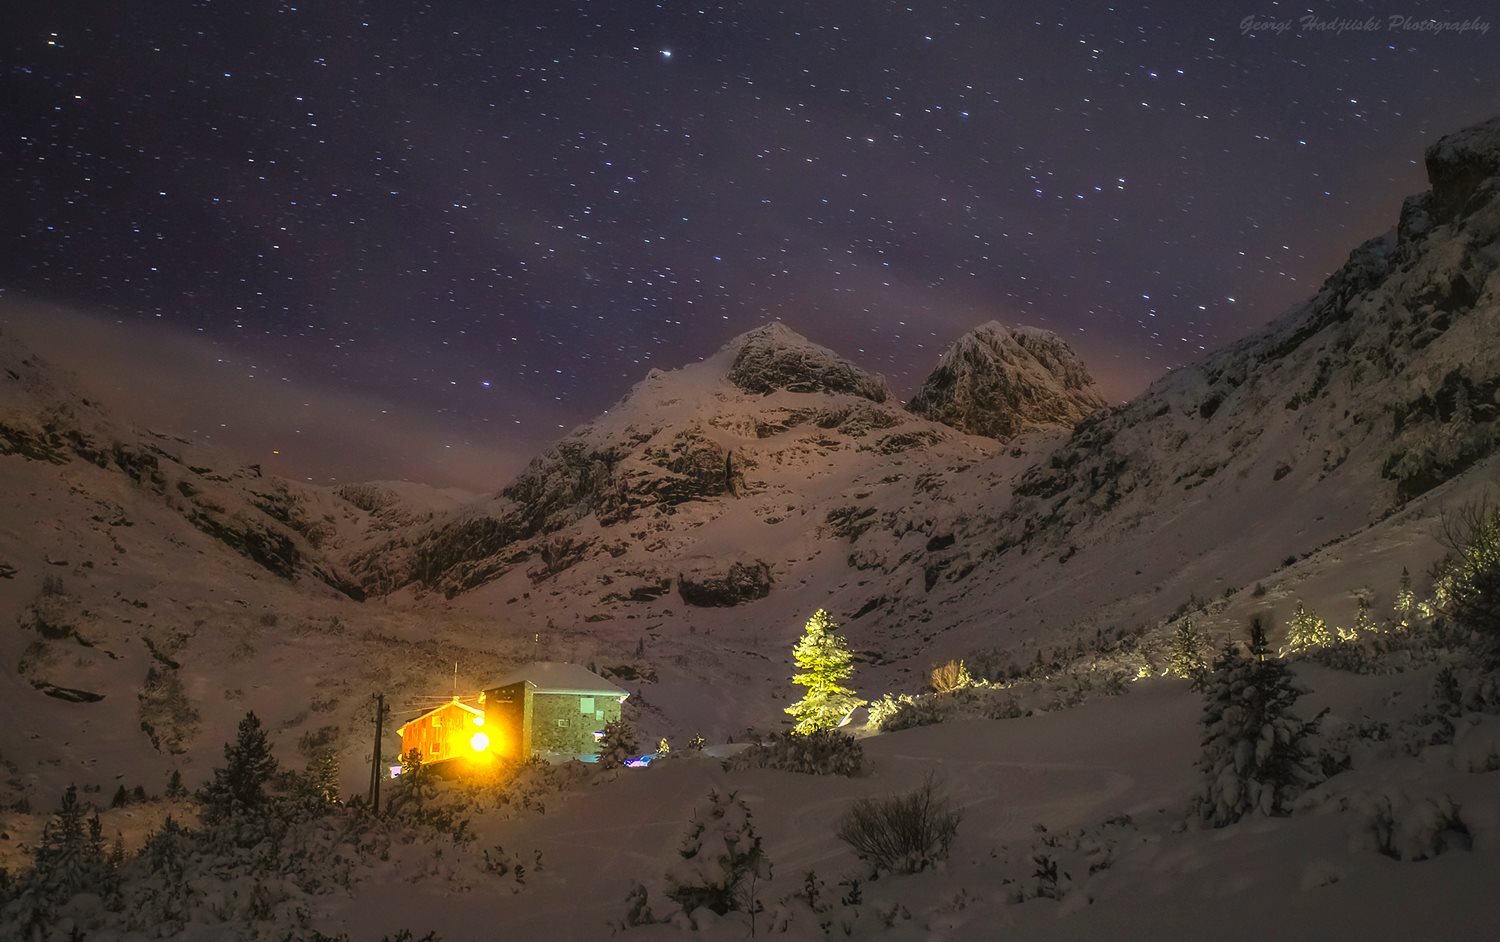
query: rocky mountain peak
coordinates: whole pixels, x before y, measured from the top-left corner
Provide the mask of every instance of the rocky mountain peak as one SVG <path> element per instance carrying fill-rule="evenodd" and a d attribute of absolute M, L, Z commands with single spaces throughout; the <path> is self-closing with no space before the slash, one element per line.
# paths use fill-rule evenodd
<path fill-rule="evenodd" d="M 1431 190 L 1431 208 L 1434 221 L 1440 224 L 1448 222 L 1461 214 L 1478 191 L 1500 174 L 1500 117 L 1496 117 L 1442 137 L 1424 153 Z"/>
<path fill-rule="evenodd" d="M 1028 327 L 1008 327 L 992 320 L 963 335 L 947 350 L 907 407 L 913 413 L 972 434 L 1007 440 L 1030 429 L 1048 425 L 1072 426 L 1106 404 L 1082 361 L 1062 339 L 1050 331 Z"/>
<path fill-rule="evenodd" d="M 844 393 L 883 403 L 890 397 L 883 377 L 865 371 L 828 349 L 812 342 L 779 322 L 772 322 L 736 337 L 727 347 L 738 350 L 727 376 L 732 384 L 750 393 L 768 394 L 774 391 Z"/>

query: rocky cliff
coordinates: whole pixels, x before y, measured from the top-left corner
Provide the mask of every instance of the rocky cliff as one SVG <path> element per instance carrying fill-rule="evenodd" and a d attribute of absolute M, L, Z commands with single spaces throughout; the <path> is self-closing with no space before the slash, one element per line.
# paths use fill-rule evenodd
<path fill-rule="evenodd" d="M 915 414 L 975 434 L 1007 441 L 1027 431 L 1050 426 L 1071 427 L 1106 404 L 1082 361 L 1060 337 L 1049 331 L 1025 327 L 1010 328 L 992 320 L 961 337 L 947 350 L 907 407 Z"/>

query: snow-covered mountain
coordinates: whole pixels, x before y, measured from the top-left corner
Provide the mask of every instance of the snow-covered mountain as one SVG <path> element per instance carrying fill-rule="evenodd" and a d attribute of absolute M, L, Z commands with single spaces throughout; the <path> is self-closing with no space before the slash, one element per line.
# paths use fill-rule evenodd
<path fill-rule="evenodd" d="M 1313 298 L 1256 335 L 1166 377 L 1128 404 L 1103 409 L 1081 362 L 1050 333 L 986 324 L 954 344 L 907 410 L 894 401 L 882 379 L 777 323 L 742 335 L 705 360 L 671 372 L 652 371 L 613 408 L 565 437 L 494 494 L 479 500 L 402 483 L 319 488 L 232 466 L 190 442 L 128 427 L 10 339 L 0 337 L 0 491 L 12 496 L 0 526 L 0 608 L 20 630 L 2 634 L 0 708 L 76 732 L 67 740 L 6 741 L 0 752 L 32 758 L 50 785 L 83 756 L 108 768 L 178 761 L 218 741 L 248 704 L 289 730 L 356 729 L 369 692 L 403 696 L 448 690 L 455 659 L 468 686 L 524 658 L 590 661 L 632 688 L 650 726 L 719 735 L 781 719 L 790 645 L 809 613 L 823 607 L 846 627 L 867 693 L 912 686 L 934 660 L 989 650 L 1003 661 L 1155 623 L 1190 600 L 1220 599 L 1210 630 L 1225 630 L 1251 607 L 1287 607 L 1296 596 L 1353 610 L 1352 590 L 1383 591 L 1405 564 L 1417 572 L 1435 553 L 1429 525 L 1437 509 L 1494 481 L 1500 326 L 1500 122 L 1446 137 L 1427 153 L 1432 192 L 1409 199 L 1396 229 L 1359 247 Z"/>
<path fill-rule="evenodd" d="M 969 433 L 1008 441 L 1025 432 L 1048 427 L 1071 427 L 1106 404 L 1083 362 L 1061 338 L 1049 331 L 1024 327 L 1009 328 L 993 320 L 963 335 L 946 352 L 907 406 L 911 412 Z"/>

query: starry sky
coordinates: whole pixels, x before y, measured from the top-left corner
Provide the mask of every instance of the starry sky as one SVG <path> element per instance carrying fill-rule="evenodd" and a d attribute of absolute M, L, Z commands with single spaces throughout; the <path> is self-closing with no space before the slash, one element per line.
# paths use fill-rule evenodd
<path fill-rule="evenodd" d="M 1500 28 L 1462 33 L 1390 25 L 1391 15 L 1453 23 L 1498 12 L 1481 2 L 1328 5 L 1082 2 L 498 2 L 494 0 L 199 3 L 63 2 L 27 5 L 0 39 L 0 327 L 16 328 L 134 417 L 175 426 L 284 473 L 315 478 L 402 477 L 490 490 L 544 444 L 608 406 L 651 367 L 670 368 L 708 355 L 733 336 L 774 317 L 887 377 L 907 397 L 955 336 L 987 319 L 1053 328 L 1078 348 L 1109 395 L 1123 399 L 1171 367 L 1251 331 L 1314 290 L 1355 244 L 1393 224 L 1402 196 L 1424 188 L 1420 151 L 1439 135 L 1500 111 Z"/>

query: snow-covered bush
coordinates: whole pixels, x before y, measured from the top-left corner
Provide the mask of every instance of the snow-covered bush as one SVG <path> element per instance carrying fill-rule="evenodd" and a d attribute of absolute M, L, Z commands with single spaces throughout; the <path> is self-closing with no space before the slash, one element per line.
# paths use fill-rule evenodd
<path fill-rule="evenodd" d="M 518 856 L 509 852 L 501 844 L 497 844 L 491 849 L 484 849 L 483 854 L 483 870 L 500 878 L 510 877 L 510 892 L 517 893 L 522 892 L 526 885 L 527 868 Z M 541 855 L 539 851 L 533 854 L 534 865 L 537 869 L 541 869 Z"/>
<path fill-rule="evenodd" d="M 864 752 L 862 745 L 852 737 L 836 730 L 825 730 L 806 735 L 788 732 L 775 735 L 766 742 L 756 744 L 727 759 L 724 764 L 726 770 L 765 768 L 805 774 L 857 776 L 863 772 Z"/>
<path fill-rule="evenodd" d="M 913 873 L 935 866 L 946 859 L 962 816 L 939 791 L 933 777 L 929 775 L 922 786 L 911 792 L 882 799 L 859 799 L 839 820 L 835 833 L 878 872 Z"/>
<path fill-rule="evenodd" d="M 1303 691 L 1296 687 L 1286 663 L 1269 657 L 1263 619 L 1252 618 L 1248 654 L 1243 656 L 1231 642 L 1219 657 L 1205 683 L 1202 753 L 1198 766 L 1205 780 L 1195 803 L 1200 819 L 1214 827 L 1223 827 L 1249 814 L 1280 815 L 1289 813 L 1291 800 L 1318 776 L 1316 756 L 1307 747 L 1323 715 L 1306 722 L 1292 712 L 1293 705 Z"/>
<path fill-rule="evenodd" d="M 1127 847 L 1142 840 L 1131 816 L 1120 814 L 1091 826 L 1072 831 L 1050 832 L 1040 824 L 1035 826 L 1040 836 L 1029 846 L 1022 845 L 995 855 L 1010 874 L 1002 881 L 1008 888 L 1008 901 L 1015 904 L 1037 899 L 1068 900 L 1072 903 L 1085 904 L 1093 902 L 1088 887 L 1095 875 L 1108 870 L 1114 865 L 1122 843 Z"/>
<path fill-rule="evenodd" d="M 884 712 L 879 727 L 883 731 L 894 731 L 939 723 L 949 719 L 956 710 L 955 704 L 930 697 L 904 698 L 899 701 L 894 709 Z"/>
<path fill-rule="evenodd" d="M 681 906 L 684 912 L 690 915 L 699 908 L 706 908 L 719 915 L 732 911 L 754 911 L 760 905 L 754 897 L 755 883 L 771 879 L 771 862 L 762 847 L 761 839 L 753 826 L 750 808 L 734 793 L 713 789 L 697 810 L 690 830 L 684 835 L 678 851 L 679 858 L 666 873 L 666 895 Z"/>
<path fill-rule="evenodd" d="M 621 920 L 612 927 L 618 931 L 655 923 L 657 919 L 649 903 L 649 892 L 645 886 L 638 882 L 633 882 L 626 898 L 626 910 Z"/>
<path fill-rule="evenodd" d="M 806 924 L 816 925 L 822 936 L 836 938 L 864 938 L 877 931 L 891 929 L 899 923 L 912 920 L 910 912 L 898 902 L 882 908 L 864 899 L 861 879 L 852 877 L 840 882 L 837 888 L 830 889 L 815 871 L 809 870 L 804 876 L 801 888 L 779 900 L 769 914 L 767 924 L 770 932 L 781 934 L 794 932 L 794 926 Z"/>
<path fill-rule="evenodd" d="M 1364 815 L 1363 824 L 1352 840 L 1356 849 L 1373 850 L 1400 861 L 1418 861 L 1437 856 L 1454 849 L 1469 850 L 1472 844 L 1471 834 L 1460 814 L 1460 808 L 1448 797 L 1414 799 L 1402 792 L 1392 789 L 1362 796 L 1358 804 Z"/>
<path fill-rule="evenodd" d="M 598 764 L 601 769 L 608 770 L 622 767 L 626 760 L 636 755 L 639 750 L 639 741 L 636 731 L 623 717 L 606 723 L 600 742 L 600 750 Z"/>

